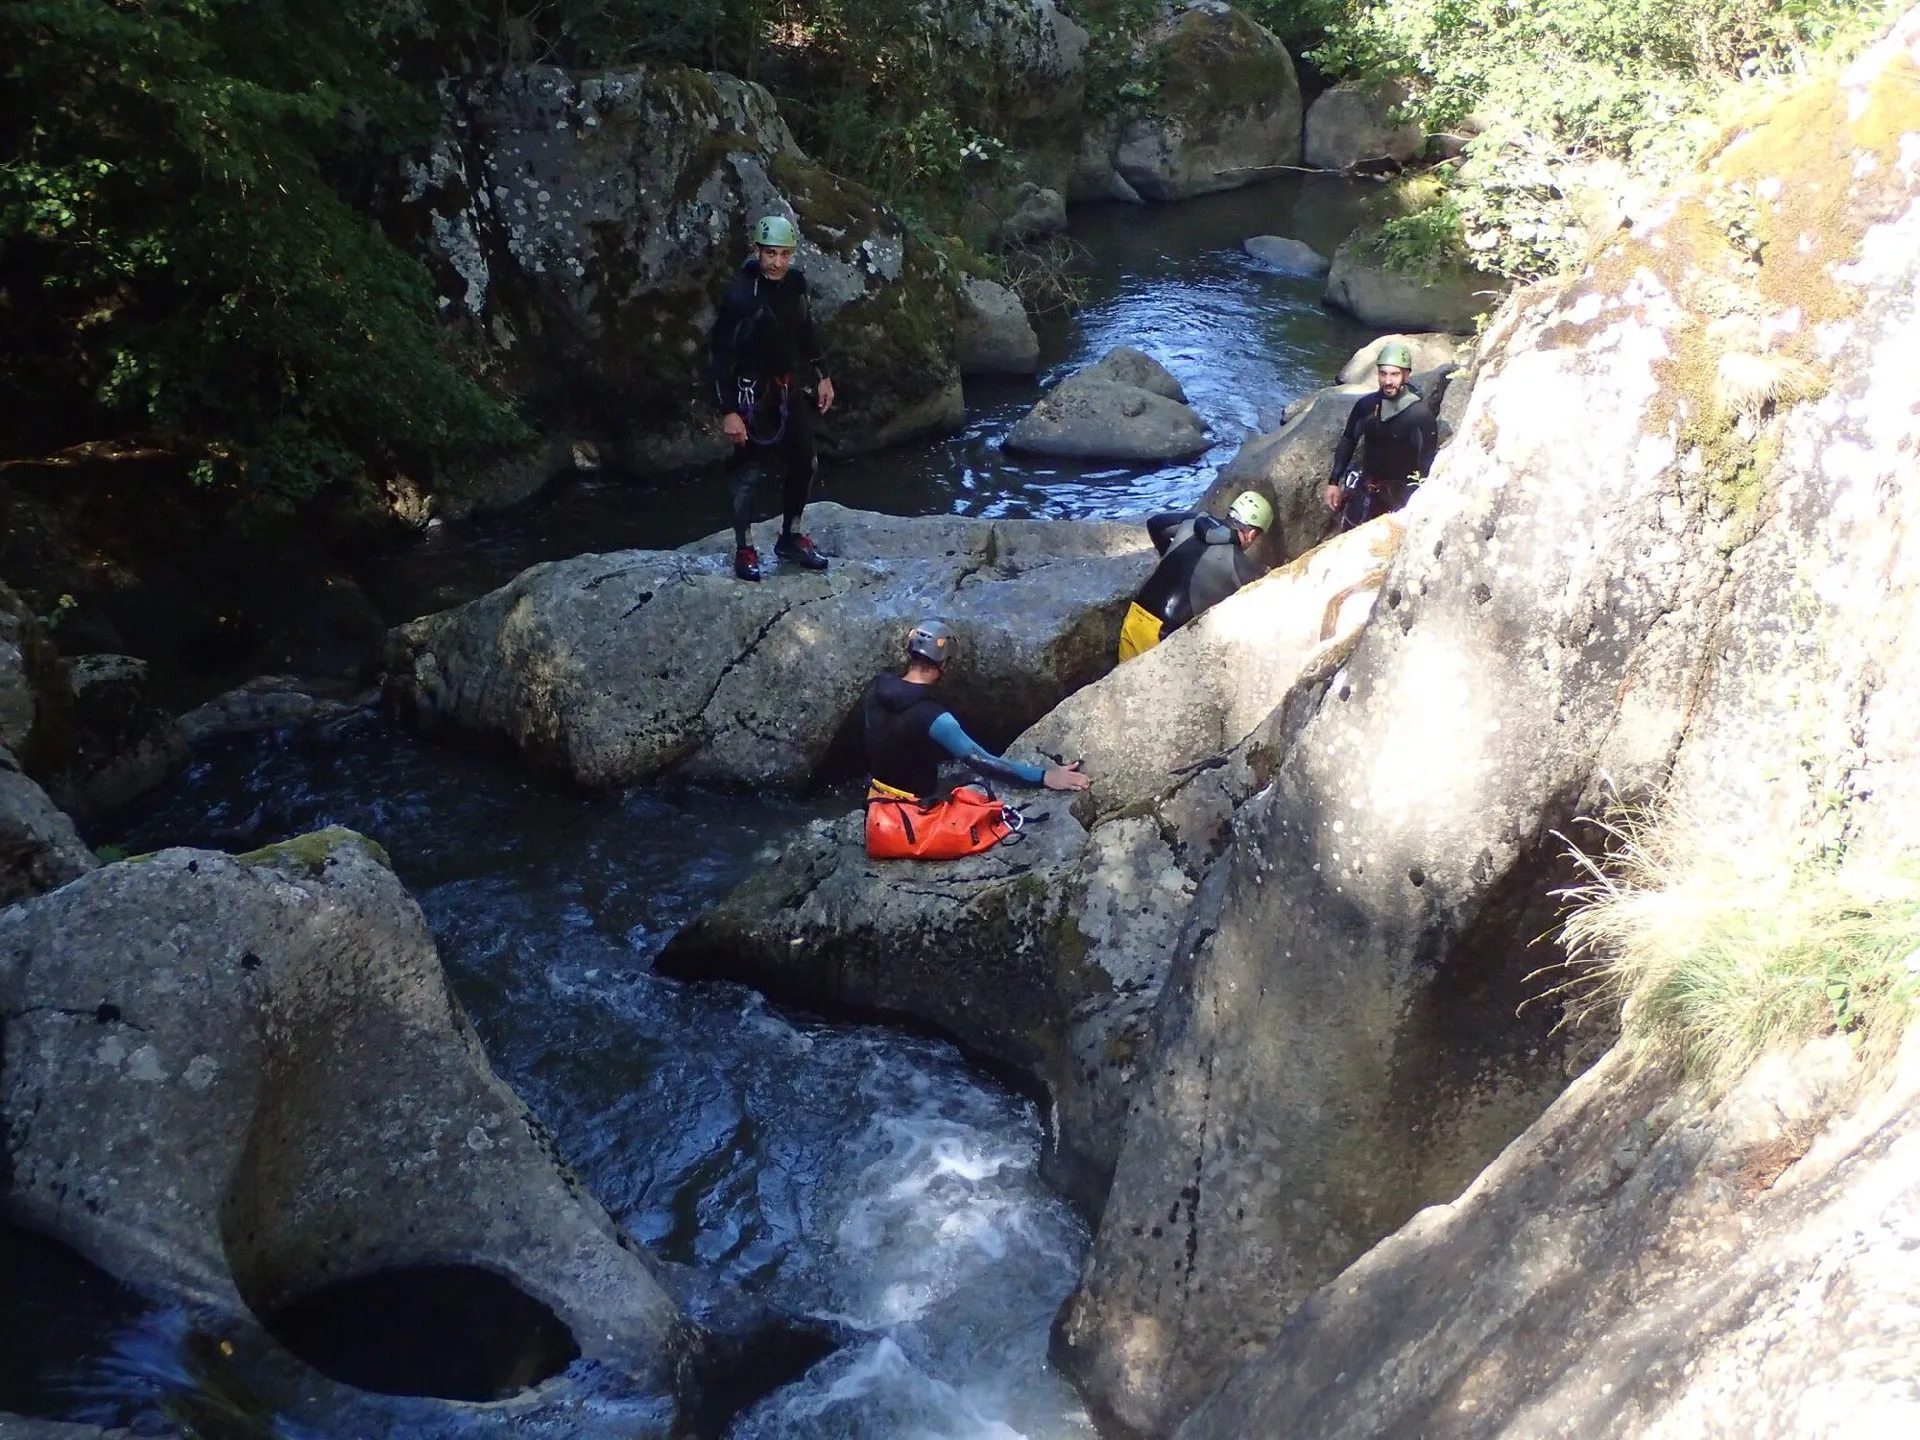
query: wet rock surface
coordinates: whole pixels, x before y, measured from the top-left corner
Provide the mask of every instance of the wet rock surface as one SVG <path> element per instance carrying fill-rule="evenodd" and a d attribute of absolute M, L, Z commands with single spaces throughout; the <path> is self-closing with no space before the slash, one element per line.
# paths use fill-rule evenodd
<path fill-rule="evenodd" d="M 1302 241 L 1280 236 L 1263 235 L 1248 238 L 1243 244 L 1246 253 L 1270 267 L 1284 274 L 1315 277 L 1327 274 L 1331 264 L 1329 259 Z"/>
<path fill-rule="evenodd" d="M 396 629 L 390 644 L 389 701 L 418 720 L 506 736 L 528 754 L 595 786 L 624 783 L 670 772 L 700 782 L 793 788 L 859 768 L 856 704 L 873 675 L 900 664 L 905 633 L 921 617 L 941 617 L 957 632 L 960 655 L 950 679 L 960 720 L 985 744 L 1002 744 L 1062 698 L 1110 669 L 1123 607 L 1146 575 L 1150 546 L 1133 525 L 936 518 L 904 520 L 824 504 L 810 507 L 805 523 L 832 567 L 823 574 L 778 569 L 760 585 L 734 579 L 728 534 L 673 552 L 626 552 L 538 566 L 482 600 Z"/>
<path fill-rule="evenodd" d="M 327 1284 L 409 1264 L 468 1265 L 504 1278 L 561 1318 L 584 1352 L 672 1399 L 692 1342 L 674 1306 L 557 1156 L 542 1126 L 494 1075 L 444 981 L 425 921 L 370 841 L 331 830 L 243 857 L 180 849 L 100 869 L 58 892 L 0 913 L 0 1002 L 7 1062 L 1 1087 L 12 1213 L 150 1295 L 241 1326 Z"/>

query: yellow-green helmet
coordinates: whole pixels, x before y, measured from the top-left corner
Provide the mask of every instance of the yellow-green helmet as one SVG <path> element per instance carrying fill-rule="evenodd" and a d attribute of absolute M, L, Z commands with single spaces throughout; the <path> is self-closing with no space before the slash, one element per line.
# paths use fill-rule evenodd
<path fill-rule="evenodd" d="M 1273 517 L 1272 505 L 1266 497 L 1255 491 L 1245 491 L 1235 498 L 1229 510 L 1229 518 L 1237 524 L 1263 531 L 1270 529 Z"/>
<path fill-rule="evenodd" d="M 1392 341 L 1381 347 L 1376 356 L 1376 366 L 1393 366 L 1410 372 L 1413 368 L 1413 356 L 1410 346 L 1400 341 Z"/>
<path fill-rule="evenodd" d="M 761 217 L 753 226 L 751 236 L 753 245 L 792 249 L 800 243 L 797 227 L 785 216 L 775 214 Z"/>

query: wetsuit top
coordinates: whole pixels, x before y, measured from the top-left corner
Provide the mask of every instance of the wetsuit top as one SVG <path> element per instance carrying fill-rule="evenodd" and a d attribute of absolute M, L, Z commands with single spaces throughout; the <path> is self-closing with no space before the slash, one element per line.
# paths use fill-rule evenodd
<path fill-rule="evenodd" d="M 1348 471 L 1357 448 L 1362 452 L 1361 470 L 1366 479 L 1398 485 L 1425 478 L 1432 465 L 1438 445 L 1437 421 L 1430 407 L 1410 383 L 1391 401 L 1378 392 L 1361 397 L 1352 409 L 1334 457 L 1332 480 L 1337 484 Z"/>
<path fill-rule="evenodd" d="M 938 791 L 938 766 L 948 756 L 963 762 L 986 777 L 1031 785 L 1042 784 L 1046 770 L 997 757 L 969 737 L 945 706 L 931 695 L 932 685 L 910 682 L 898 675 L 882 674 L 869 685 L 862 702 L 869 772 L 874 780 L 918 797 L 930 797 Z"/>
<path fill-rule="evenodd" d="M 804 364 L 812 370 L 816 381 L 827 375 L 824 352 L 805 276 L 793 268 L 778 283 L 762 274 L 756 258 L 750 257 L 723 297 L 710 338 L 710 373 L 715 399 L 723 414 L 735 410 L 739 403 L 737 382 L 744 378 L 758 380 L 790 376 Z"/>
<path fill-rule="evenodd" d="M 1161 620 L 1164 634 L 1175 630 L 1261 575 L 1260 567 L 1237 545 L 1235 527 L 1210 515 L 1174 512 L 1153 516 L 1148 522 L 1149 536 L 1163 557 L 1134 602 Z"/>

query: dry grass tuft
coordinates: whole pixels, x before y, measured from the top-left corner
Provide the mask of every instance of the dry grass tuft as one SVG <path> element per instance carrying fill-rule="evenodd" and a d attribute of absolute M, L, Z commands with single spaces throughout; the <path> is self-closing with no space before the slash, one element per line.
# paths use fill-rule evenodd
<path fill-rule="evenodd" d="M 1601 861 L 1574 852 L 1590 879 L 1559 894 L 1570 906 L 1561 928 L 1571 974 L 1554 987 L 1573 1020 L 1618 1007 L 1624 1039 L 1644 1052 L 1678 1053 L 1690 1073 L 1722 1089 L 1764 1052 L 1837 1030 L 1848 1035 L 1871 1065 L 1892 1055 L 1920 1000 L 1920 854 L 1876 854 L 1858 846 L 1838 856 L 1807 854 L 1790 840 L 1774 844 L 1748 830 L 1699 825 L 1682 816 L 1638 812 L 1605 824 L 1615 849 Z"/>
<path fill-rule="evenodd" d="M 1723 417 L 1755 423 L 1794 404 L 1816 397 L 1825 390 L 1825 378 L 1813 367 L 1783 354 L 1730 351 L 1721 356 L 1716 367 L 1715 400 Z"/>

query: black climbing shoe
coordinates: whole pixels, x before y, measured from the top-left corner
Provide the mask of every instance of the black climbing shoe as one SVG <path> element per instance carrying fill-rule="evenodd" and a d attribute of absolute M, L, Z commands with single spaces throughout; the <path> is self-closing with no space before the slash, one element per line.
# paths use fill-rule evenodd
<path fill-rule="evenodd" d="M 796 532 L 780 535 L 775 546 L 775 555 L 780 559 L 793 562 L 808 570 L 823 571 L 828 568 L 829 563 L 825 556 L 820 555 L 808 536 Z"/>
<path fill-rule="evenodd" d="M 750 546 L 737 548 L 734 566 L 734 572 L 737 578 L 747 581 L 758 581 L 763 578 L 757 550 Z"/>

